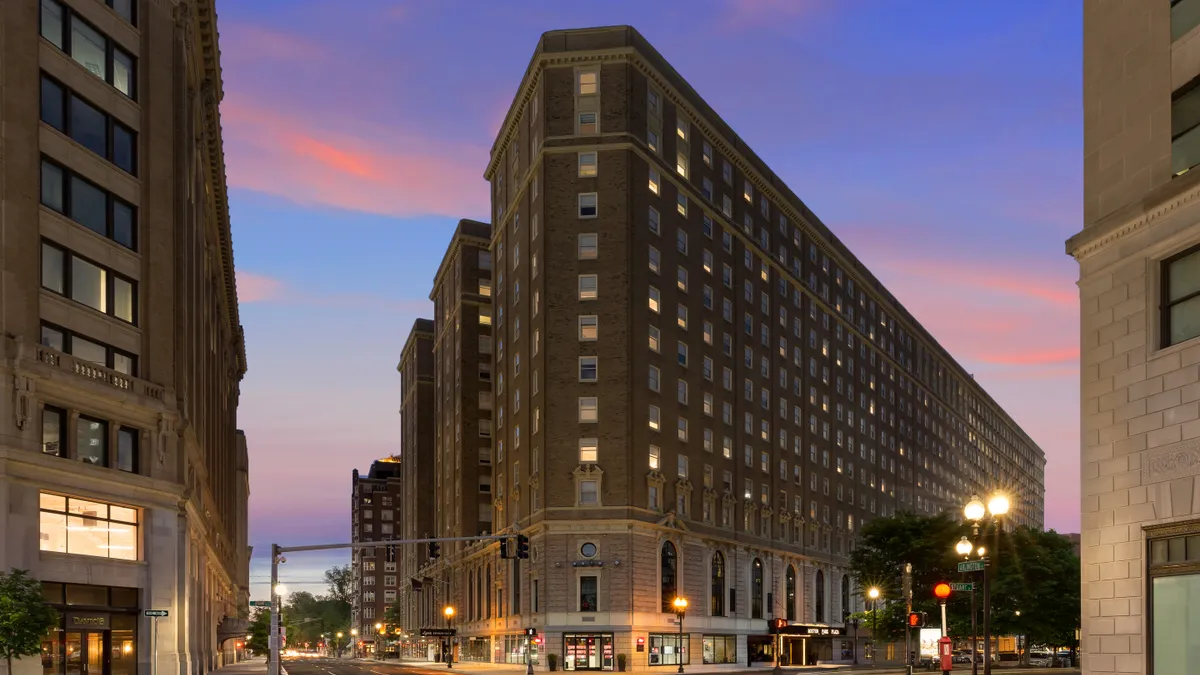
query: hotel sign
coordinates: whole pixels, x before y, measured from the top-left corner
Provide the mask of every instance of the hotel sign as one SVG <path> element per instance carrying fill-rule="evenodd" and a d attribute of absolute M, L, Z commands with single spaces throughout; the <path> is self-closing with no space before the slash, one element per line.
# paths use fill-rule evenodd
<path fill-rule="evenodd" d="M 808 624 L 790 624 L 777 629 L 778 634 L 813 637 L 840 637 L 846 635 L 846 629 L 842 627 Z"/>
<path fill-rule="evenodd" d="M 110 629 L 110 618 L 108 614 L 94 613 L 67 613 L 65 622 L 67 630 L 74 629 L 106 630 Z"/>

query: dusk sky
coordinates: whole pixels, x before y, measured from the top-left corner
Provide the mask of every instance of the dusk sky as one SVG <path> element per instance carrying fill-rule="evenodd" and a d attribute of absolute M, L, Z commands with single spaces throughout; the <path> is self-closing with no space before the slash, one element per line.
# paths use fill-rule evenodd
<path fill-rule="evenodd" d="M 221 107 L 240 302 L 249 360 L 238 414 L 250 446 L 254 597 L 266 597 L 269 546 L 349 541 L 351 471 L 399 450 L 399 353 L 414 319 L 432 315 L 427 292 L 458 218 L 488 219 L 488 188 L 482 177 L 491 144 L 542 31 L 627 23 L 637 28 L 1046 451 L 1046 527 L 1074 533 L 1079 529 L 1079 411 L 1077 266 L 1064 252 L 1064 240 L 1081 228 L 1081 10 L 1077 2 L 1014 0 L 968 3 L 952 0 L 794 0 L 544 1 L 440 0 L 217 0 L 226 97 Z M 281 577 L 291 590 L 325 591 L 321 571 L 349 559 L 348 552 L 290 555 Z"/>

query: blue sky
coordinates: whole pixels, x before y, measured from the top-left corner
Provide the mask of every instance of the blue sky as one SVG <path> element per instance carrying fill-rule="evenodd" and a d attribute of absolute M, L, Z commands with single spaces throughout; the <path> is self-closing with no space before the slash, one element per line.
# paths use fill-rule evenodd
<path fill-rule="evenodd" d="M 399 353 L 414 318 L 429 315 L 428 287 L 455 223 L 460 217 L 487 218 L 487 192 L 482 176 L 492 141 L 542 31 L 623 23 L 634 25 L 1046 450 L 1048 457 L 1047 525 L 1066 532 L 1079 529 L 1077 272 L 1062 243 L 1081 223 L 1081 17 L 1078 3 L 1037 0 L 968 3 L 932 0 L 676 0 L 661 3 L 450 0 L 382 1 L 217 0 L 226 95 L 222 111 L 236 261 L 249 361 L 239 418 L 251 445 L 251 532 L 256 596 L 266 593 L 265 552 L 272 541 L 288 545 L 348 540 L 350 472 L 399 449 Z M 321 571 L 348 554 L 291 555 L 283 577 L 293 588 L 319 591 Z"/>

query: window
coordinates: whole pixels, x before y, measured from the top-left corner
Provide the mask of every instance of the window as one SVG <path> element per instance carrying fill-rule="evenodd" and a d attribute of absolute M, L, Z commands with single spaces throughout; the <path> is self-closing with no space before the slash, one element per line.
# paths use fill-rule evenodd
<path fill-rule="evenodd" d="M 1190 32 L 1196 25 L 1200 24 L 1200 9 L 1194 0 L 1171 0 L 1170 24 L 1171 30 L 1171 40 L 1175 41 Z"/>
<path fill-rule="evenodd" d="M 63 295 L 103 313 L 131 323 L 135 323 L 135 283 L 112 273 L 108 270 L 43 240 L 42 249 L 42 283 L 44 288 Z"/>
<path fill-rule="evenodd" d="M 1162 262 L 1161 344 L 1163 348 L 1200 336 L 1200 247 L 1194 247 Z"/>
<path fill-rule="evenodd" d="M 66 411 L 56 408 L 45 406 L 42 413 L 42 439 L 41 448 L 43 453 L 49 455 L 63 457 L 67 456 L 66 450 L 63 444 L 66 440 L 66 423 L 67 415 Z"/>
<path fill-rule="evenodd" d="M 1195 629 L 1200 623 L 1200 584 L 1200 520 L 1147 528 L 1150 587 L 1151 597 L 1149 601 L 1151 665 L 1155 674 L 1171 675 L 1200 672 L 1200 634 Z"/>
<path fill-rule="evenodd" d="M 60 213 L 81 225 L 130 249 L 135 249 L 135 212 L 134 207 L 88 181 L 71 173 L 61 166 L 43 159 L 41 169 L 41 204 Z"/>
<path fill-rule="evenodd" d="M 649 326 L 648 333 L 649 331 L 648 344 L 649 348 L 656 353 L 660 351 L 660 330 L 654 326 Z"/>
<path fill-rule="evenodd" d="M 583 315 L 578 317 L 579 331 L 579 341 L 593 341 L 597 339 L 598 335 L 598 320 L 596 315 Z"/>
<path fill-rule="evenodd" d="M 95 29 L 56 0 L 41 0 L 41 36 L 65 52 L 92 74 L 111 85 L 128 97 L 134 98 L 135 62 L 133 56 L 119 47 L 109 38 Z"/>
<path fill-rule="evenodd" d="M 584 71 L 579 73 L 578 78 L 578 94 L 581 96 L 597 95 L 598 87 L 598 74 L 594 71 Z"/>
<path fill-rule="evenodd" d="M 598 399 L 595 397 L 581 397 L 579 400 L 579 422 L 584 423 L 593 423 L 598 421 Z"/>
<path fill-rule="evenodd" d="M 650 150 L 655 153 L 658 153 L 660 149 L 659 135 L 654 129 L 647 129 L 647 145 Z"/>
<path fill-rule="evenodd" d="M 656 170 L 650 169 L 648 175 L 648 186 L 651 192 L 657 195 L 660 194 L 660 178 L 658 173 Z"/>
<path fill-rule="evenodd" d="M 649 468 L 653 470 L 658 470 L 660 467 L 660 448 L 655 445 L 649 445 Z"/>
<path fill-rule="evenodd" d="M 709 142 L 705 140 L 702 144 L 702 157 L 705 164 L 711 167 L 713 162 L 713 153 L 712 148 Z"/>
<path fill-rule="evenodd" d="M 648 369 L 648 387 L 651 391 L 660 392 L 660 370 L 655 366 L 650 365 Z"/>
<path fill-rule="evenodd" d="M 578 195 L 578 214 L 579 218 L 592 218 L 596 217 L 598 212 L 597 201 L 597 193 L 582 193 Z"/>
<path fill-rule="evenodd" d="M 737 635 L 703 635 L 703 663 L 708 664 L 729 664 L 738 663 L 737 652 Z"/>
<path fill-rule="evenodd" d="M 594 135 L 598 134 L 597 115 L 593 112 L 585 112 L 578 115 L 578 124 L 577 135 Z"/>
<path fill-rule="evenodd" d="M 677 304 L 677 325 L 682 329 L 687 329 L 687 320 L 688 322 L 687 308 L 682 304 Z"/>
<path fill-rule="evenodd" d="M 723 552 L 717 551 L 712 555 L 710 586 L 711 590 L 710 611 L 710 616 L 725 616 L 726 581 L 725 560 Z"/>
<path fill-rule="evenodd" d="M 683 455 L 679 455 L 677 458 L 677 476 L 686 480 L 689 476 L 689 460 L 687 456 Z"/>
<path fill-rule="evenodd" d="M 598 235 L 593 233 L 578 234 L 578 259 L 594 259 L 598 257 Z"/>
<path fill-rule="evenodd" d="M 815 613 L 815 621 L 818 623 L 826 623 L 825 602 L 825 581 L 823 571 L 818 569 L 815 575 L 814 589 L 815 599 L 814 605 Z"/>
<path fill-rule="evenodd" d="M 593 356 L 585 356 L 580 358 L 579 362 L 580 366 L 579 378 L 581 382 L 596 382 L 598 372 L 597 357 Z"/>
<path fill-rule="evenodd" d="M 649 649 L 648 666 L 690 664 L 687 647 L 691 634 L 685 633 L 681 636 L 676 633 L 650 633 L 649 638 Z"/>
<path fill-rule="evenodd" d="M 658 289 L 652 286 L 649 287 L 648 303 L 649 309 L 657 314 L 660 310 L 660 295 Z"/>
<path fill-rule="evenodd" d="M 1171 151 L 1172 175 L 1180 175 L 1200 163 L 1200 87 L 1196 81 L 1180 89 L 1173 97 L 1171 110 L 1172 144 Z M 1172 8 L 1172 15 L 1177 7 L 1193 3 L 1184 2 Z"/>
<path fill-rule="evenodd" d="M 678 595 L 677 584 L 677 553 L 674 544 L 669 541 L 664 541 L 660 551 L 660 565 L 661 571 L 660 584 L 661 612 L 670 613 L 674 611 L 673 602 Z"/>
<path fill-rule="evenodd" d="M 581 464 L 589 464 L 598 462 L 598 442 L 596 438 L 583 438 L 579 440 L 579 460 Z"/>
<path fill-rule="evenodd" d="M 651 430 L 658 431 L 661 426 L 661 416 L 659 406 L 650 405 L 648 415 L 648 425 Z"/>
<path fill-rule="evenodd" d="M 76 443 L 75 458 L 82 462 L 99 466 L 108 466 L 108 423 L 80 415 L 77 420 L 76 427 Z"/>
<path fill-rule="evenodd" d="M 689 171 L 687 154 L 681 150 L 677 152 L 676 167 L 677 173 L 684 178 L 688 178 L 688 171 Z"/>
<path fill-rule="evenodd" d="M 650 113 L 657 116 L 661 115 L 661 99 L 659 93 L 652 89 L 648 89 L 647 94 L 647 108 Z"/>
<path fill-rule="evenodd" d="M 786 616 L 788 621 L 796 621 L 796 573 L 795 569 L 792 565 L 788 565 L 785 577 L 786 603 Z M 843 606 L 848 613 L 849 605 L 847 601 Z M 848 576 L 843 578 L 848 581 Z"/>
<path fill-rule="evenodd" d="M 653 246 L 649 246 L 648 253 L 648 268 L 655 274 L 660 274 L 661 259 L 661 255 L 658 249 Z"/>
<path fill-rule="evenodd" d="M 136 175 L 135 157 L 136 147 L 134 132 L 68 90 L 62 85 L 43 75 L 41 85 L 41 119 L 88 149 L 129 173 Z"/>
<path fill-rule="evenodd" d="M 579 577 L 579 612 L 598 612 L 598 577 L 593 575 Z"/>
<path fill-rule="evenodd" d="M 137 560 L 138 532 L 139 526 L 137 509 L 42 492 L 40 496 L 40 550 L 52 552 L 130 560 Z"/>
<path fill-rule="evenodd" d="M 763 591 L 764 587 L 763 566 L 760 559 L 756 558 L 752 561 L 751 572 L 751 618 L 755 619 L 759 619 L 763 618 Z"/>
<path fill-rule="evenodd" d="M 596 299 L 598 295 L 598 284 L 597 275 L 593 274 L 578 275 L 578 299 L 582 301 Z"/>
<path fill-rule="evenodd" d="M 103 343 L 93 340 L 59 327 L 43 323 L 41 329 L 41 341 L 42 345 L 116 371 L 126 375 L 136 376 L 136 357 Z"/>
<path fill-rule="evenodd" d="M 579 480 L 579 502 L 580 506 L 593 506 L 599 504 L 598 483 L 596 480 Z"/>
<path fill-rule="evenodd" d="M 597 176 L 598 170 L 598 157 L 596 152 L 580 152 L 578 155 L 578 177 L 593 177 Z"/>

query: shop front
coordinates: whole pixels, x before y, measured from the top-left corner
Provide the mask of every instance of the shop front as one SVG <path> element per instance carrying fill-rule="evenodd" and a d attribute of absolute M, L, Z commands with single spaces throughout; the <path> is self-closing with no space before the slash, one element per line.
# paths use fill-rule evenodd
<path fill-rule="evenodd" d="M 43 675 L 137 675 L 137 657 L 138 589 L 54 583 L 43 583 L 43 597 L 60 613 L 60 623 L 42 638 L 42 655 Z"/>
<path fill-rule="evenodd" d="M 563 637 L 563 670 L 599 670 L 610 671 L 614 670 L 615 661 L 614 650 L 614 641 L 612 633 L 565 633 Z"/>
<path fill-rule="evenodd" d="M 847 633 L 844 627 L 831 626 L 819 624 L 789 624 L 776 630 L 781 644 L 780 661 L 781 665 L 815 665 L 820 662 L 843 661 L 843 646 Z"/>

